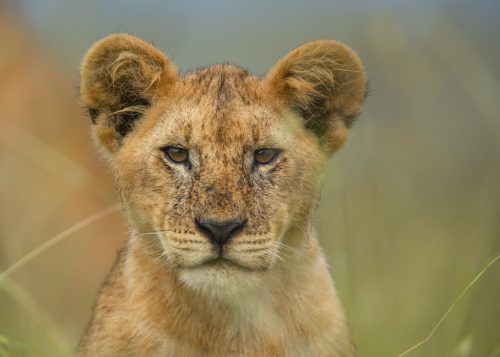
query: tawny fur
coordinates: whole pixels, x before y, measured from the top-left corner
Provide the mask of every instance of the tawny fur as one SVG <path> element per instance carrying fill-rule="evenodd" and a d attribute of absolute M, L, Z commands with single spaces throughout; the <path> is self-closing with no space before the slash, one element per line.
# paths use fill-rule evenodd
<path fill-rule="evenodd" d="M 86 54 L 81 71 L 81 97 L 91 115 L 94 138 L 105 153 L 115 174 L 124 209 L 131 226 L 131 235 L 101 291 L 92 318 L 78 350 L 83 356 L 353 356 L 354 352 L 341 305 L 311 224 L 319 195 L 321 174 L 330 156 L 345 143 L 348 129 L 359 112 L 365 96 L 366 79 L 361 62 L 349 47 L 334 41 L 319 40 L 303 45 L 286 56 L 262 79 L 234 66 L 217 65 L 179 77 L 168 58 L 148 43 L 129 35 L 119 34 L 102 39 Z M 222 260 L 217 260 L 219 253 L 193 222 L 200 217 L 220 221 L 237 218 L 246 221 L 245 228 L 224 247 Z M 189 150 L 189 165 L 174 164 L 166 159 L 161 150 L 165 146 L 180 146 Z M 281 149 L 280 155 L 269 165 L 256 166 L 253 160 L 254 150 L 268 147 Z"/>

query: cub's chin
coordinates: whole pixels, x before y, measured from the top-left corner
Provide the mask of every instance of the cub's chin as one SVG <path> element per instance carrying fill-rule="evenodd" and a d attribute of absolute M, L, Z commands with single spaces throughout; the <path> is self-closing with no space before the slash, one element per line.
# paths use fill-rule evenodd
<path fill-rule="evenodd" d="M 183 268 L 179 268 L 179 277 L 182 283 L 188 288 L 199 292 L 203 294 L 211 295 L 222 298 L 235 296 L 256 289 L 262 281 L 264 272 L 250 269 L 225 259 L 219 259 L 193 267 Z"/>

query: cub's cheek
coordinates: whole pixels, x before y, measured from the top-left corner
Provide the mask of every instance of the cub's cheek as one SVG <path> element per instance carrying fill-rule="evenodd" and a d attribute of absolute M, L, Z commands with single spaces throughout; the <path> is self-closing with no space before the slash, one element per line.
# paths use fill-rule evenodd
<path fill-rule="evenodd" d="M 189 268 L 203 263 L 212 259 L 217 258 L 217 253 L 209 241 L 188 230 L 186 231 L 167 230 L 159 233 L 159 237 L 165 258 L 176 266 Z"/>
<path fill-rule="evenodd" d="M 278 254 L 275 247 L 271 248 L 253 248 L 249 251 L 243 253 L 241 252 L 228 252 L 227 257 L 240 266 L 245 268 L 253 272 L 263 272 L 272 269 L 277 260 L 282 259 Z"/>
<path fill-rule="evenodd" d="M 157 231 L 156 227 L 158 227 L 157 222 L 154 221 L 155 216 L 151 215 L 150 212 L 141 205 L 130 199 L 130 197 L 121 197 L 122 207 L 123 205 L 124 212 L 128 220 L 134 228 L 138 235 L 143 233 Z"/>
<path fill-rule="evenodd" d="M 277 210 L 273 224 L 273 230 L 274 236 L 276 241 L 280 241 L 289 226 L 290 220 L 290 209 L 288 205 L 283 204 Z"/>

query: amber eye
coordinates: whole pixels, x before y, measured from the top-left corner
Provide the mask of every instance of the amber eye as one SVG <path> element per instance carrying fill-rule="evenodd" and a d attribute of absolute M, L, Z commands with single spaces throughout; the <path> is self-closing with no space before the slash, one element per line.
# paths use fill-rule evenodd
<path fill-rule="evenodd" d="M 263 149 L 259 149 L 254 152 L 254 159 L 256 164 L 263 165 L 271 163 L 278 155 L 281 151 L 277 149 L 269 148 L 261 148 Z"/>
<path fill-rule="evenodd" d="M 188 150 L 180 147 L 176 147 L 171 146 L 163 148 L 162 149 L 162 150 L 167 158 L 171 161 L 178 164 L 184 164 L 188 162 L 189 157 Z"/>

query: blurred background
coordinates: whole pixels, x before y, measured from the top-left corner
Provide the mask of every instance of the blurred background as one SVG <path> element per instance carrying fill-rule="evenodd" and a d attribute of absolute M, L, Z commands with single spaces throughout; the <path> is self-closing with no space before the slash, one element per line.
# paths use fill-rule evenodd
<path fill-rule="evenodd" d="M 79 221 L 118 202 L 110 173 L 92 146 L 86 118 L 77 100 L 78 66 L 86 50 L 100 38 L 112 32 L 127 32 L 151 40 L 174 60 L 182 72 L 222 61 L 238 63 L 262 75 L 284 54 L 307 40 L 326 38 L 344 41 L 356 50 L 365 63 L 370 80 L 371 95 L 346 147 L 334 157 L 327 171 L 317 224 L 360 356 L 396 356 L 425 337 L 464 288 L 500 249 L 500 2 L 454 0 L 300 1 L 192 1 L 0 0 L 0 273 L 44 242 Z M 127 227 L 121 213 L 114 213 L 74 234 L 26 264 L 0 283 L 0 356 L 71 356 L 88 319 L 98 290 L 126 236 Z M 409 356 L 500 356 L 500 262 L 492 266 L 461 301 L 428 342 Z"/>

